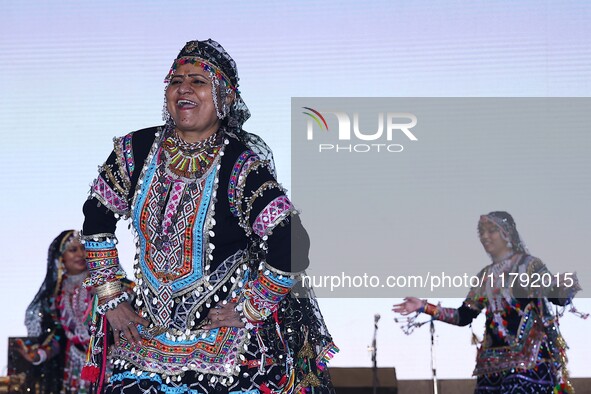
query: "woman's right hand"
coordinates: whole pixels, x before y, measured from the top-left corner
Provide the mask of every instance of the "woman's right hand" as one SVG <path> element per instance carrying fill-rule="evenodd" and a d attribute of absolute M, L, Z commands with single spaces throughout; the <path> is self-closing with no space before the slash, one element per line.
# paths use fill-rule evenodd
<path fill-rule="evenodd" d="M 418 311 L 423 305 L 424 301 L 418 298 L 414 297 L 406 297 L 402 303 L 393 305 L 393 311 L 400 314 L 405 315 Z"/>
<path fill-rule="evenodd" d="M 15 349 L 24 359 L 30 363 L 38 362 L 40 361 L 40 357 L 37 351 L 36 346 L 28 346 L 20 339 L 16 339 L 16 345 Z"/>
<path fill-rule="evenodd" d="M 115 309 L 109 310 L 106 313 L 107 320 L 113 330 L 115 346 L 119 346 L 119 336 L 123 335 L 128 341 L 140 344 L 141 340 L 141 337 L 137 328 L 138 324 L 148 328 L 149 322 L 138 315 L 132 308 L 128 302 L 121 302 Z"/>
<path fill-rule="evenodd" d="M 207 316 L 209 323 L 203 326 L 202 329 L 210 330 L 212 329 L 226 326 L 227 327 L 245 327 L 245 323 L 241 319 L 240 313 L 236 310 L 237 303 L 233 302 L 225 304 L 221 303 L 217 305 L 209 311 Z"/>

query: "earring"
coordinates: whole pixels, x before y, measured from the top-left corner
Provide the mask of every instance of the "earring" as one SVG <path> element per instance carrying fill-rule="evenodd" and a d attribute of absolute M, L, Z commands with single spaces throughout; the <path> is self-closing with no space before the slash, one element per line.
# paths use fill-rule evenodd
<path fill-rule="evenodd" d="M 218 103 L 218 94 L 217 93 L 219 85 L 219 81 L 217 78 L 213 78 L 213 74 L 212 77 L 212 85 L 211 83 L 212 89 L 212 96 L 213 102 L 218 119 L 222 120 L 224 118 L 224 114 L 220 111 Z"/>
<path fill-rule="evenodd" d="M 167 124 L 171 120 L 171 116 L 166 107 L 166 105 L 165 105 L 162 111 L 162 120 Z"/>
<path fill-rule="evenodd" d="M 506 245 L 508 249 L 512 249 L 513 247 L 512 243 L 509 241 Z"/>
<path fill-rule="evenodd" d="M 162 115 L 162 119 L 167 125 L 171 119 L 171 116 L 168 110 L 167 105 L 166 93 L 166 89 L 165 87 L 164 103 L 163 104 Z"/>
<path fill-rule="evenodd" d="M 63 257 L 61 256 L 57 258 L 57 265 L 58 275 L 60 275 L 66 272 L 65 265 L 63 261 Z"/>

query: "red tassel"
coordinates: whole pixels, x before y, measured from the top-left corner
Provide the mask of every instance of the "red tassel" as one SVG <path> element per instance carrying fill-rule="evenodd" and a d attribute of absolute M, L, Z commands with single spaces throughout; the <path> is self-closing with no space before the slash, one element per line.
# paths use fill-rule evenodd
<path fill-rule="evenodd" d="M 87 381 L 91 382 L 95 382 L 99 379 L 100 369 L 95 365 L 85 365 L 82 370 L 81 373 L 81 379 Z"/>

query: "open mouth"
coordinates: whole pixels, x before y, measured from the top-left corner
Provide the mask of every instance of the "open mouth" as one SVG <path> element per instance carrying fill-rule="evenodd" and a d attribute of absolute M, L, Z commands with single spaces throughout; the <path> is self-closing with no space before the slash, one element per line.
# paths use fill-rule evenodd
<path fill-rule="evenodd" d="M 191 108 L 195 108 L 197 105 L 198 104 L 194 102 L 189 100 L 183 99 L 177 101 L 177 106 L 182 109 Z"/>

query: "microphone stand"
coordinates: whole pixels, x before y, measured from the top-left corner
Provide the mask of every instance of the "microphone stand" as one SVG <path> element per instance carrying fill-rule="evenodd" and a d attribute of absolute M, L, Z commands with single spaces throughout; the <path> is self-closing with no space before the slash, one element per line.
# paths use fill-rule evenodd
<path fill-rule="evenodd" d="M 434 394 L 438 394 L 438 386 L 436 369 L 435 352 L 435 330 L 434 321 L 432 318 L 430 322 L 431 345 L 431 364 L 433 384 L 433 390 Z"/>
<path fill-rule="evenodd" d="M 378 373 L 377 364 L 377 338 L 378 322 L 380 318 L 379 314 L 374 315 L 374 330 L 372 344 L 371 348 L 372 370 L 372 380 L 373 394 L 377 394 L 377 390 L 379 385 Z"/>
<path fill-rule="evenodd" d="M 435 333 L 434 318 L 426 321 L 417 322 L 416 317 L 411 317 L 401 321 L 397 318 L 393 319 L 398 323 L 402 323 L 406 322 L 406 326 L 402 326 L 402 329 L 406 335 L 410 335 L 415 329 L 421 327 L 428 322 L 430 323 L 431 345 L 431 365 L 433 384 L 433 393 L 438 394 L 438 386 L 436 369 L 435 350 Z"/>

